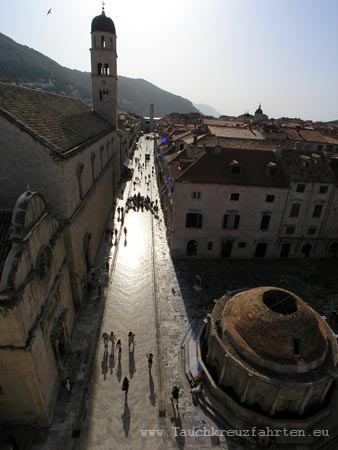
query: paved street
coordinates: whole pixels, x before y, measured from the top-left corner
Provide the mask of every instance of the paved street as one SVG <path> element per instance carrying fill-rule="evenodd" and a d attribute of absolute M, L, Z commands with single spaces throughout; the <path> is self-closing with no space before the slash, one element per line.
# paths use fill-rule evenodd
<path fill-rule="evenodd" d="M 152 215 L 150 211 L 138 211 L 131 210 L 125 216 L 123 225 L 115 215 L 114 228 L 121 229 L 115 266 L 112 270 L 100 335 L 113 331 L 116 336 L 122 343 L 122 355 L 119 360 L 116 347 L 115 350 L 109 342 L 108 354 L 104 352 L 104 343 L 99 340 L 95 358 L 95 366 L 90 386 L 91 393 L 84 425 L 77 448 L 83 450 L 97 450 L 149 448 L 148 440 L 152 440 L 152 448 L 163 448 L 163 442 L 161 438 L 156 439 L 142 436 L 141 430 L 158 429 L 158 389 L 157 360 L 155 360 L 151 371 L 148 370 L 147 353 L 157 354 L 154 296 L 152 246 Z M 150 195 L 150 184 L 146 185 L 145 180 L 151 178 L 151 163 L 142 171 L 142 181 L 133 188 L 133 183 L 129 183 L 118 206 L 125 208 L 126 196 L 140 192 L 143 196 Z M 130 381 L 128 397 L 121 389 L 122 382 L 126 375 Z M 135 344 L 128 348 L 128 331 L 135 333 Z M 144 140 L 142 162 L 144 164 L 144 150 L 150 146 L 149 141 Z M 135 169 L 134 175 L 141 177 L 141 173 Z M 125 226 L 128 234 L 122 232 Z"/>
<path fill-rule="evenodd" d="M 219 427 L 197 406 L 193 405 L 188 382 L 185 375 L 181 346 L 189 330 L 197 328 L 214 305 L 213 301 L 228 291 L 264 285 L 277 286 L 292 290 L 327 318 L 337 333 L 337 323 L 333 322 L 331 314 L 338 301 L 338 284 L 336 260 L 284 260 L 218 260 L 213 261 L 185 260 L 172 262 L 165 237 L 166 232 L 161 211 L 157 219 L 148 211 L 128 211 L 122 224 L 116 210 L 110 226 L 118 230 L 118 240 L 111 245 L 110 235 L 106 237 L 97 260 L 97 267 L 103 289 L 99 300 L 95 290 L 78 318 L 73 337 L 72 394 L 61 390 L 52 426 L 47 433 L 38 432 L 33 450 L 59 450 L 63 449 L 84 450 L 147 449 L 151 450 L 180 448 L 200 450 L 214 448 L 241 450 L 245 448 L 241 442 L 225 441 L 223 437 L 182 435 L 187 432 Z M 125 207 L 127 197 L 139 191 L 155 201 L 158 195 L 155 180 L 151 174 L 152 160 L 143 172 L 141 184 L 132 185 L 134 180 L 127 183 L 117 205 Z M 112 332 L 122 341 L 121 363 L 109 342 L 108 354 L 104 356 L 104 347 L 101 337 L 104 332 Z M 175 411 L 170 400 L 171 387 L 175 384 L 180 387 L 179 412 Z M 152 143 L 143 137 L 141 149 L 134 153 L 142 162 Z M 131 380 L 127 399 L 121 388 L 125 375 Z M 155 355 L 153 367 L 149 374 L 146 355 L 149 351 Z M 135 348 L 128 349 L 128 331 L 135 332 Z M 196 274 L 201 277 L 202 291 L 196 292 L 193 288 Z M 141 430 L 157 430 L 154 436 L 143 436 Z M 144 183 L 145 175 L 153 181 L 149 187 Z M 105 269 L 105 263 L 110 258 L 109 275 Z M 122 229 L 125 225 L 127 229 L 126 239 Z M 134 179 L 142 174 L 135 170 Z"/>

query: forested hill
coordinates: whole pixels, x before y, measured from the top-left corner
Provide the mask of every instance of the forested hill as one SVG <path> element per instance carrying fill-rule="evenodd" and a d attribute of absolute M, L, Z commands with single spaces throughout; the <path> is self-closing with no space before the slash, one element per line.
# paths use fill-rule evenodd
<path fill-rule="evenodd" d="M 89 104 L 91 103 L 91 81 L 89 73 L 69 69 L 60 65 L 51 59 L 29 47 L 17 43 L 0 32 L 0 80 L 10 81 L 40 88 L 55 93 L 77 97 Z M 149 107 L 152 102 L 155 106 L 155 116 L 163 116 L 172 112 L 185 113 L 198 111 L 189 100 L 163 90 L 143 79 L 134 79 L 118 75 L 118 102 L 121 109 L 144 116 L 149 116 Z"/>

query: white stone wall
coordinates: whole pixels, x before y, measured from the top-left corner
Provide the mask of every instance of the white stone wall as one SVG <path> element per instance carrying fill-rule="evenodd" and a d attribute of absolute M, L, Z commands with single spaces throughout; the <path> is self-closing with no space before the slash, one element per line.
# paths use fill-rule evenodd
<path fill-rule="evenodd" d="M 337 226 L 335 222 L 337 223 L 337 195 L 334 183 L 316 182 L 304 182 L 300 181 L 291 183 L 286 206 L 283 216 L 279 238 L 280 238 L 278 250 L 280 252 L 283 243 L 290 243 L 290 249 L 289 257 L 299 257 L 303 258 L 307 255 L 304 252 L 304 245 L 311 245 L 310 257 L 328 257 L 327 246 L 329 237 L 332 239 L 338 239 Z M 301 204 L 298 217 L 290 217 L 292 206 L 294 204 Z M 320 217 L 313 217 L 315 205 L 322 205 L 322 209 Z M 305 192 L 297 192 L 297 185 L 305 184 Z M 320 193 L 320 186 L 328 186 L 328 193 Z M 294 226 L 295 230 L 293 234 L 288 234 L 288 228 Z M 309 228 L 316 228 L 315 234 L 309 234 Z"/>
<path fill-rule="evenodd" d="M 66 262 L 66 252 L 64 240 L 58 221 L 42 208 L 41 196 L 34 196 L 26 209 L 25 224 L 34 223 L 34 211 L 40 220 L 29 229 L 21 241 L 15 242 L 5 262 L 1 280 L 2 297 L 10 289 L 14 290 L 15 296 L 7 310 L 8 314 L 0 319 L 0 359 L 1 363 L 0 382 L 2 393 L 0 397 L 0 420 L 30 424 L 49 425 L 60 382 L 59 373 L 50 336 L 61 311 L 66 310 L 64 324 L 67 337 L 71 336 L 74 320 L 74 309 L 68 269 Z M 40 280 L 37 263 L 39 252 L 46 245 L 52 253 L 49 275 L 45 280 Z"/>
<path fill-rule="evenodd" d="M 0 203 L 2 208 L 7 208 L 12 209 L 20 195 L 27 190 L 28 185 L 30 190 L 40 192 L 48 202 L 52 202 L 52 207 L 57 213 L 58 217 L 65 217 L 65 205 L 67 205 L 67 191 L 64 183 L 62 166 L 55 161 L 48 153 L 48 147 L 45 146 L 26 132 L 22 131 L 18 126 L 12 124 L 0 116 L 0 146 L 1 168 Z"/>
<path fill-rule="evenodd" d="M 221 253 L 222 240 L 234 240 L 230 257 L 241 258 L 248 258 L 253 257 L 258 243 L 267 243 L 266 257 L 274 257 L 276 238 L 278 234 L 288 189 L 263 187 L 193 183 L 184 183 L 176 182 L 173 195 L 174 207 L 173 219 L 170 229 L 172 255 L 179 257 L 185 256 L 187 242 L 192 239 L 197 241 L 198 245 L 197 252 L 197 257 L 219 258 Z M 203 216 L 202 228 L 186 228 L 186 212 L 200 212 Z M 223 229 L 223 218 L 225 214 L 240 214 L 239 229 Z M 268 230 L 260 230 L 261 221 L 263 213 L 271 216 Z M 239 201 L 231 201 L 230 197 L 232 193 L 240 193 Z M 201 192 L 201 199 L 197 201 L 192 198 L 193 192 Z M 275 195 L 274 203 L 266 202 L 266 195 Z M 246 246 L 242 248 L 237 247 L 239 242 L 245 242 Z M 207 250 L 208 242 L 212 242 L 212 250 Z"/>

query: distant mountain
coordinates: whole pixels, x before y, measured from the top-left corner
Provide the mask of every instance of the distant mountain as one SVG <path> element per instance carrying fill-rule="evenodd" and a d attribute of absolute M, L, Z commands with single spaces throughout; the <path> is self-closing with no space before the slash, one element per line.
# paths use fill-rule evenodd
<path fill-rule="evenodd" d="M 221 115 L 218 111 L 211 106 L 210 105 L 200 104 L 194 104 L 194 107 L 198 109 L 201 113 L 207 116 L 211 116 L 217 118 Z"/>
<path fill-rule="evenodd" d="M 29 86 L 40 88 L 47 91 L 79 98 L 87 104 L 91 104 L 91 84 L 90 73 L 73 70 L 63 67 L 51 59 L 36 51 L 24 45 L 19 44 L 0 32 L 0 80 L 10 81 Z M 163 116 L 172 112 L 185 113 L 198 111 L 189 100 L 163 90 L 144 80 L 118 76 L 118 104 L 121 109 L 143 116 L 149 116 L 150 103 L 154 103 L 155 109 L 155 116 Z"/>

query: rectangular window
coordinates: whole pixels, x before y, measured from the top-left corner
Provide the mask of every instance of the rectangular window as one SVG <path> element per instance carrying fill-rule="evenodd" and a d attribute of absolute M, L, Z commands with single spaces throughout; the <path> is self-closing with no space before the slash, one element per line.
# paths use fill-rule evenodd
<path fill-rule="evenodd" d="M 198 200 L 202 199 L 201 198 L 201 192 L 192 192 L 192 198 Z"/>
<path fill-rule="evenodd" d="M 309 227 L 307 233 L 309 235 L 315 235 L 316 233 L 316 227 Z"/>
<path fill-rule="evenodd" d="M 240 215 L 232 214 L 227 214 L 229 215 L 224 215 L 223 222 L 223 229 L 238 229 L 239 227 L 240 219 Z"/>
<path fill-rule="evenodd" d="M 322 185 L 321 187 L 320 185 L 319 193 L 322 194 L 326 194 L 328 191 L 329 186 Z"/>
<path fill-rule="evenodd" d="M 232 166 L 231 169 L 231 175 L 233 175 L 237 176 L 242 174 L 242 168 L 239 166 Z"/>
<path fill-rule="evenodd" d="M 270 218 L 272 216 L 268 215 L 263 215 L 262 218 L 260 228 L 262 230 L 268 230 L 269 226 Z"/>
<path fill-rule="evenodd" d="M 315 205 L 313 213 L 313 216 L 312 217 L 316 218 L 320 218 L 323 207 L 323 205 Z"/>
<path fill-rule="evenodd" d="M 246 242 L 239 242 L 238 244 L 238 248 L 246 248 Z"/>
<path fill-rule="evenodd" d="M 202 228 L 202 214 L 198 213 L 187 213 L 186 216 L 186 227 L 189 228 Z"/>
<path fill-rule="evenodd" d="M 299 339 L 293 339 L 294 354 L 296 355 L 300 355 L 300 350 L 301 340 Z"/>
<path fill-rule="evenodd" d="M 231 193 L 230 200 L 233 201 L 238 201 L 240 196 L 240 194 L 238 193 Z"/>
<path fill-rule="evenodd" d="M 207 245 L 207 250 L 210 250 L 208 251 L 212 250 L 213 246 L 213 242 L 208 242 Z"/>
<path fill-rule="evenodd" d="M 287 226 L 286 229 L 286 234 L 294 234 L 295 230 L 296 227 L 294 226 Z"/>
<path fill-rule="evenodd" d="M 297 192 L 304 192 L 305 190 L 305 184 L 297 184 L 296 191 Z"/>
<path fill-rule="evenodd" d="M 266 198 L 266 202 L 274 202 L 275 196 L 276 195 L 267 195 Z"/>
<path fill-rule="evenodd" d="M 290 213 L 290 217 L 298 217 L 301 205 L 300 203 L 293 203 L 291 209 Z"/>

